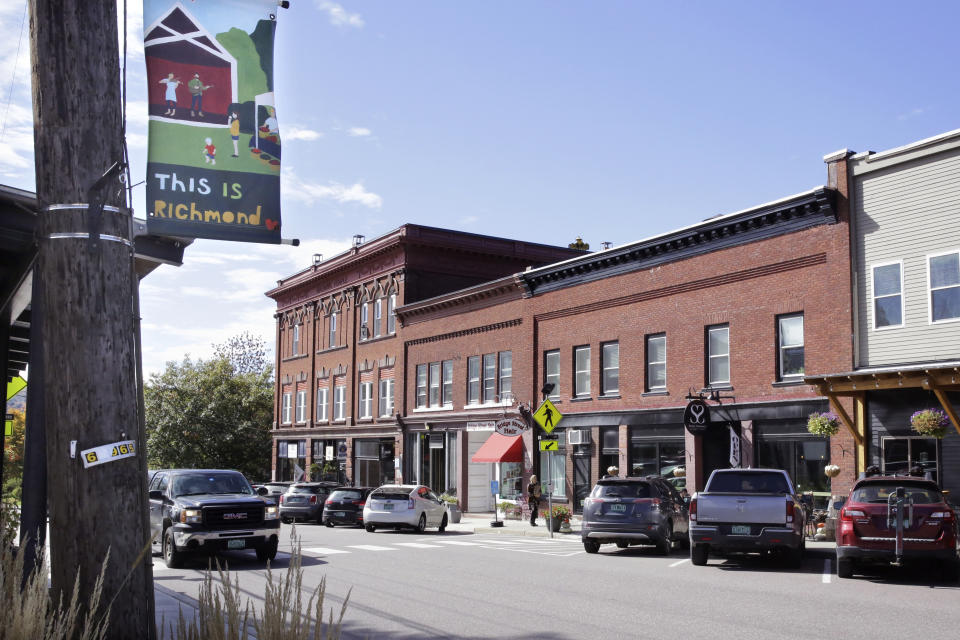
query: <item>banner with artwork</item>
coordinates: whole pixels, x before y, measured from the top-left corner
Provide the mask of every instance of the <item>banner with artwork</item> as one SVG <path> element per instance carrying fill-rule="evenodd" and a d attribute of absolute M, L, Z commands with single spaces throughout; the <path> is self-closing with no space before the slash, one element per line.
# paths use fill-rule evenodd
<path fill-rule="evenodd" d="M 278 244 L 281 238 L 280 197 L 281 142 L 274 99 L 273 50 L 278 5 L 276 0 L 194 0 L 187 2 L 144 0 L 144 50 L 148 75 L 149 137 L 146 187 L 148 232 L 156 234 Z"/>

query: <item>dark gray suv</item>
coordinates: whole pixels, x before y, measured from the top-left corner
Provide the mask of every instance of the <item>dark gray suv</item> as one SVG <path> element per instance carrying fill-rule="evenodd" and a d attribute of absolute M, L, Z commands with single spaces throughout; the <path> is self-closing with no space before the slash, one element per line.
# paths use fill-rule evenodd
<path fill-rule="evenodd" d="M 688 512 L 685 500 L 672 485 L 659 476 L 615 478 L 602 478 L 593 489 L 589 498 L 584 500 L 582 529 L 581 536 L 585 551 L 589 553 L 598 553 L 601 544 L 614 543 L 621 549 L 633 545 L 655 545 L 661 554 L 669 555 L 674 541 L 685 542 L 688 534 Z"/>

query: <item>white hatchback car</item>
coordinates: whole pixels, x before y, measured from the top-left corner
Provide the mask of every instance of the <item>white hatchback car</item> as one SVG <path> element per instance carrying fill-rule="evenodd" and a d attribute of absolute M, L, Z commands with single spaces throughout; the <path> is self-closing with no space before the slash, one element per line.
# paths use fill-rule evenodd
<path fill-rule="evenodd" d="M 363 512 L 363 521 L 367 532 L 373 532 L 378 528 L 411 528 L 422 533 L 427 527 L 438 527 L 439 532 L 444 532 L 448 522 L 445 505 L 428 487 L 421 485 L 384 485 L 372 491 L 366 500 Z"/>

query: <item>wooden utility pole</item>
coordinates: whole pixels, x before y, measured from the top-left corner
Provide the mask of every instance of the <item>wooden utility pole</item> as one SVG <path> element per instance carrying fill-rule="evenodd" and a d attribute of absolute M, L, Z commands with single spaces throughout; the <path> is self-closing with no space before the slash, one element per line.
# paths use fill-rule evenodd
<path fill-rule="evenodd" d="M 155 638 L 153 588 L 149 541 L 145 476 L 141 470 L 144 443 L 138 429 L 137 347 L 132 222 L 124 206 L 119 170 L 108 171 L 123 161 L 117 9 L 115 0 L 30 0 L 33 95 L 37 194 L 40 205 L 37 228 L 38 258 L 34 275 L 43 285 L 38 307 L 44 312 L 42 350 L 51 563 L 53 598 L 68 601 L 75 579 L 79 579 L 82 602 L 90 595 L 109 549 L 101 609 L 111 605 L 109 638 Z M 81 450 L 125 440 L 138 440 L 137 457 L 120 459 L 84 469 Z"/>

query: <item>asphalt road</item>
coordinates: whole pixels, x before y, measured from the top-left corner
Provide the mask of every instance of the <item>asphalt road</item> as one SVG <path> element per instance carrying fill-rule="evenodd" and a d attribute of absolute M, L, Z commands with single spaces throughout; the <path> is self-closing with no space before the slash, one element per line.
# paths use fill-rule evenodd
<path fill-rule="evenodd" d="M 299 525 L 295 528 L 303 549 L 304 585 L 311 589 L 327 576 L 327 603 L 337 609 L 351 589 L 343 638 L 387 638 L 393 640 L 419 638 L 519 639 L 650 638 L 732 639 L 809 638 L 825 635 L 855 639 L 954 636 L 960 623 L 960 585 L 944 583 L 928 570 L 884 570 L 848 581 L 836 578 L 831 549 L 809 549 L 802 569 L 795 570 L 752 556 L 726 559 L 712 557 L 706 567 L 692 567 L 685 551 L 677 550 L 668 557 L 658 556 L 652 548 L 619 549 L 607 544 L 597 555 L 585 555 L 577 537 L 562 536 L 554 539 L 428 532 L 424 534 Z M 264 596 L 265 570 L 252 553 L 223 554 L 245 593 L 256 602 Z M 195 599 L 207 560 L 201 558 L 181 570 L 169 570 L 155 557 L 155 582 Z M 286 568 L 292 527 L 283 524 L 281 553 L 273 564 L 274 571 Z"/>

